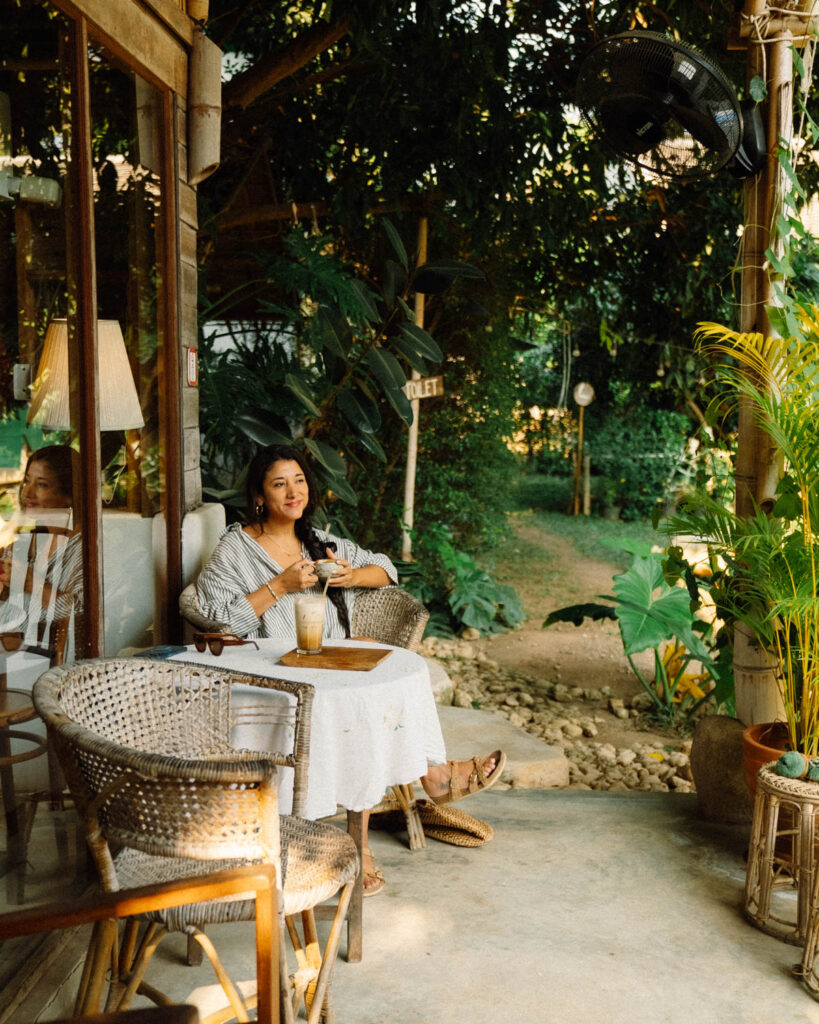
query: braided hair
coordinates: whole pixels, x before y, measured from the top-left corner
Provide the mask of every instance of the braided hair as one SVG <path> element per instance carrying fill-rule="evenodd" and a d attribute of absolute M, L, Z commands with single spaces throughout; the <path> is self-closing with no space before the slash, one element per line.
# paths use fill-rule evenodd
<path fill-rule="evenodd" d="M 326 559 L 326 548 L 336 549 L 332 542 L 325 543 L 318 537 L 312 524 L 312 518 L 318 503 L 318 492 L 314 477 L 303 453 L 296 448 L 288 445 L 271 445 L 260 449 L 250 462 L 246 479 L 247 512 L 246 517 L 249 523 L 261 526 L 267 510 L 260 497 L 264 492 L 264 480 L 271 466 L 278 461 L 294 461 L 300 468 L 308 485 L 308 500 L 300 518 L 295 523 L 296 536 L 306 549 L 311 560 Z M 334 605 L 346 637 L 351 637 L 350 621 L 346 603 L 340 589 L 327 588 L 327 597 Z"/>

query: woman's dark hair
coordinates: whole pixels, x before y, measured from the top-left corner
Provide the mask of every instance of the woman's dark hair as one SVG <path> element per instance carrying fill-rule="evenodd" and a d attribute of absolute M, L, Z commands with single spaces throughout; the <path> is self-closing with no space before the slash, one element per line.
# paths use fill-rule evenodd
<path fill-rule="evenodd" d="M 33 451 L 28 459 L 24 475 L 24 479 L 32 463 L 41 461 L 46 463 L 51 471 L 55 474 L 60 491 L 64 495 L 68 497 L 69 503 L 73 502 L 73 481 L 75 465 L 79 458 L 78 453 L 68 445 L 50 445 Z"/>
<path fill-rule="evenodd" d="M 249 464 L 246 482 L 247 510 L 246 515 L 248 523 L 262 524 L 266 511 L 262 498 L 264 491 L 264 480 L 271 466 L 278 461 L 293 461 L 297 463 L 304 475 L 308 488 L 308 500 L 301 517 L 295 522 L 296 536 L 304 546 L 312 560 L 326 558 L 326 547 L 335 547 L 332 543 L 324 544 L 316 534 L 312 524 L 312 518 L 318 503 L 318 491 L 315 479 L 303 453 L 294 447 L 286 445 L 270 445 L 258 451 Z M 337 589 L 328 588 L 327 595 L 336 608 L 339 620 L 348 638 L 351 634 L 349 616 L 343 594 Z"/>

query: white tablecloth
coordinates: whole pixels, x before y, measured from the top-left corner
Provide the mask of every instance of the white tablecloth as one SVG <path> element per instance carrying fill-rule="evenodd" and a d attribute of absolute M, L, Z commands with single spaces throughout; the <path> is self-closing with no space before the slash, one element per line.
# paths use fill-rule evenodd
<path fill-rule="evenodd" d="M 379 646 L 392 653 L 371 671 L 349 671 L 284 667 L 277 659 L 295 646 L 292 641 L 258 640 L 259 651 L 250 644 L 225 648 L 221 656 L 196 652 L 193 647 L 173 658 L 212 667 L 311 683 L 315 688 L 312 720 L 308 790 L 304 817 L 315 819 L 335 813 L 338 807 L 362 811 L 377 804 L 390 785 L 413 782 L 426 773 L 428 765 L 446 761 L 445 747 L 424 658 L 403 649 L 334 639 L 333 646 Z M 235 729 L 233 739 L 235 746 L 257 750 L 292 750 L 283 744 L 280 728 L 246 722 Z M 258 705 L 261 700 L 282 700 L 280 693 L 238 686 L 235 700 Z M 292 772 L 280 769 L 280 809 L 287 814 L 292 798 Z"/>

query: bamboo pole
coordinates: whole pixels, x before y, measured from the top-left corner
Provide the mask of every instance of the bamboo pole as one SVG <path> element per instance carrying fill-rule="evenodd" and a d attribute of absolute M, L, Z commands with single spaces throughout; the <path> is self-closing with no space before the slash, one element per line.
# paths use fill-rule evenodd
<path fill-rule="evenodd" d="M 412 399 L 411 404 L 413 418 L 409 427 L 404 497 L 402 550 L 401 555 L 403 561 L 412 561 L 412 538 L 411 534 L 414 523 L 414 495 L 417 459 L 420 399 Z M 417 246 L 417 260 L 419 266 L 427 261 L 428 218 L 425 214 L 419 219 Z M 416 326 L 424 327 L 425 295 L 416 291 L 414 309 Z M 412 370 L 411 379 L 415 380 L 420 379 L 420 375 L 416 370 Z"/>
<path fill-rule="evenodd" d="M 744 196 L 744 227 L 741 280 L 740 330 L 744 333 L 759 332 L 768 335 L 771 329 L 765 307 L 772 297 L 772 285 L 765 267 L 765 251 L 771 243 L 773 218 L 780 201 L 782 186 L 777 144 L 780 137 L 790 138 L 792 117 L 791 108 L 792 57 L 786 43 L 771 43 L 768 63 L 768 157 L 765 168 L 757 176 L 746 181 Z M 742 516 L 752 515 L 755 505 L 769 503 L 778 473 L 778 458 L 768 439 L 758 427 L 753 409 L 746 399 L 740 399 L 735 477 L 736 485 L 735 511 Z M 734 630 L 734 673 L 737 716 L 746 727 L 782 718 L 784 710 L 775 675 L 764 652 L 741 627 Z M 765 43 L 752 36 L 748 42 L 747 80 L 762 74 L 765 65 L 763 50 Z M 748 0 L 745 13 L 751 17 L 764 14 L 767 6 L 764 0 Z"/>

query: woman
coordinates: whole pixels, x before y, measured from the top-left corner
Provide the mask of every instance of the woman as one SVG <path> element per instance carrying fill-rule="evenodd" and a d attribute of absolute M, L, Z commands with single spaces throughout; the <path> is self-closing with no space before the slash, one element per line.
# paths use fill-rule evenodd
<path fill-rule="evenodd" d="M 19 493 L 22 521 L 15 523 L 15 539 L 4 549 L 0 564 L 0 630 L 23 632 L 25 644 L 51 650 L 52 644 L 51 634 L 56 635 L 81 601 L 82 587 L 81 538 L 71 527 L 74 470 L 79 455 L 68 445 L 50 445 L 34 451 L 28 459 Z"/>
<path fill-rule="evenodd" d="M 356 592 L 360 588 L 387 586 L 398 581 L 396 569 L 386 556 L 365 550 L 352 542 L 313 528 L 312 518 L 317 502 L 317 491 L 304 457 L 296 448 L 274 445 L 261 450 L 252 460 L 247 475 L 248 525 L 229 525 L 197 581 L 197 594 L 204 615 L 228 623 L 232 631 L 249 638 L 278 637 L 295 639 L 293 596 L 319 584 L 313 562 L 325 558 L 333 558 L 341 567 L 330 580 L 324 634 L 328 638 L 349 637 Z M 431 766 L 421 782 L 428 795 L 436 802 L 447 802 L 469 793 L 471 784 L 485 790 L 499 779 L 506 757 L 499 751 L 486 758 Z M 382 889 L 384 880 L 367 845 L 367 813 L 364 817 L 363 862 L 365 896 Z"/>

